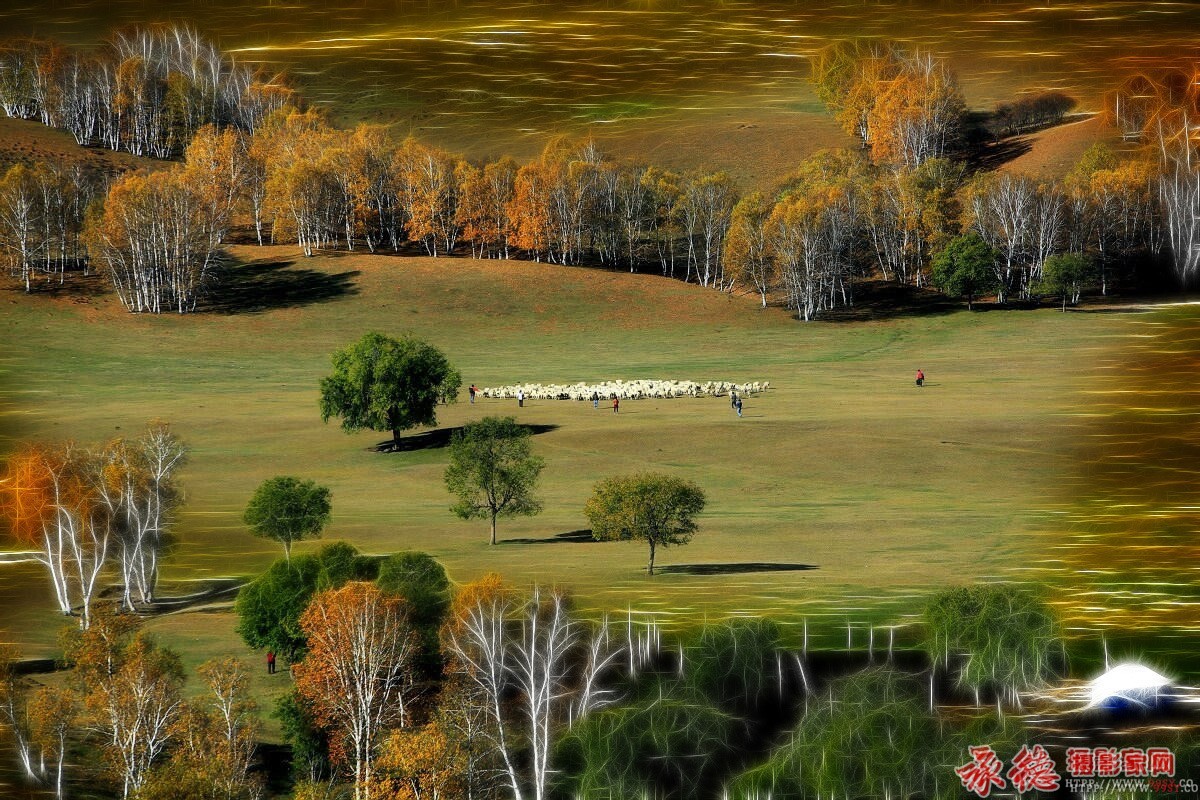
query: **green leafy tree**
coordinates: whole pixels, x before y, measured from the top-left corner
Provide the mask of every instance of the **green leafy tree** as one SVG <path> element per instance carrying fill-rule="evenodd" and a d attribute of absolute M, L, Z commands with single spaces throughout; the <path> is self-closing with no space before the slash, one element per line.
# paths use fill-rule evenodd
<path fill-rule="evenodd" d="M 240 590 L 234 606 L 238 619 L 236 631 L 251 648 L 272 650 L 293 663 L 305 652 L 306 640 L 299 626 L 299 617 L 318 588 L 321 567 L 319 559 L 312 555 L 300 555 L 294 562 L 276 561 L 260 576 Z"/>
<path fill-rule="evenodd" d="M 1013 585 L 977 585 L 947 589 L 934 596 L 924 611 L 925 635 L 924 646 L 932 661 L 956 670 L 959 683 L 977 692 L 988 685 L 1007 694 L 1019 703 L 1019 691 L 1045 684 L 1054 676 L 1064 657 L 1058 626 L 1051 609 L 1035 594 Z"/>
<path fill-rule="evenodd" d="M 932 274 L 933 284 L 946 294 L 967 299 L 969 310 L 973 307 L 974 300 L 980 296 L 996 290 L 998 285 L 994 267 L 997 257 L 995 250 L 976 233 L 970 233 L 952 239 L 934 258 Z"/>
<path fill-rule="evenodd" d="M 414 427 L 436 425 L 436 407 L 439 402 L 454 402 L 461 384 L 461 377 L 439 350 L 422 340 L 409 336 L 397 340 L 372 331 L 358 341 L 332 355 L 333 373 L 320 381 L 320 404 L 322 419 L 327 422 L 331 417 L 341 417 L 343 430 L 350 432 L 366 429 L 392 432 L 394 442 L 399 443 L 400 432 Z"/>
<path fill-rule="evenodd" d="M 786 741 L 772 753 L 767 762 L 744 772 L 733 780 L 726 791 L 731 800 L 747 800 L 758 797 L 794 798 L 811 797 L 957 797 L 962 786 L 947 783 L 943 765 L 960 755 L 948 753 L 936 720 L 924 709 L 920 686 L 912 676 L 887 668 L 872 668 L 831 682 L 827 691 L 819 694 Z M 941 791 L 950 784 L 951 793 Z"/>
<path fill-rule="evenodd" d="M 696 484 L 674 476 L 656 473 L 640 473 L 609 478 L 597 484 L 583 511 L 591 523 L 593 536 L 596 540 L 643 540 L 649 544 L 648 574 L 653 576 L 656 548 L 688 544 L 698 527 L 693 517 L 702 511 L 706 502 L 705 494 Z"/>
<path fill-rule="evenodd" d="M 1043 293 L 1061 298 L 1063 313 L 1068 303 L 1077 304 L 1083 289 L 1094 274 L 1093 264 L 1086 255 L 1075 253 L 1053 255 L 1044 262 L 1040 287 Z"/>
<path fill-rule="evenodd" d="M 422 672 L 428 677 L 435 678 L 441 669 L 440 631 L 449 610 L 451 597 L 450 582 L 443 566 L 427 553 L 413 551 L 393 554 L 380 563 L 376 586 L 385 594 L 402 598 L 407 602 L 409 622 L 419 637 L 421 648 L 417 663 Z"/>
<path fill-rule="evenodd" d="M 669 693 L 599 710 L 584 717 L 559 742 L 555 752 L 556 779 L 561 796 L 592 800 L 653 797 L 674 800 L 709 796 L 713 787 L 719 785 L 723 769 L 736 753 L 740 720 L 697 698 Z"/>
<path fill-rule="evenodd" d="M 284 740 L 290 745 L 292 752 L 292 776 L 299 783 L 304 780 L 314 783 L 323 782 L 334 773 L 330 755 L 330 733 L 321 727 L 306 703 L 299 698 L 297 690 L 293 687 L 289 693 L 278 698 L 272 716 L 279 721 Z"/>
<path fill-rule="evenodd" d="M 256 536 L 272 539 L 283 544 L 286 561 L 290 561 L 291 546 L 295 541 L 318 537 L 331 516 L 330 490 L 311 481 L 289 476 L 277 476 L 263 482 L 254 493 L 243 515 L 244 522 L 249 525 Z"/>
<path fill-rule="evenodd" d="M 532 495 L 545 460 L 531 454 L 529 429 L 517 423 L 514 417 L 488 417 L 467 425 L 453 436 L 450 448 L 450 462 L 445 473 L 446 487 L 459 499 L 450 509 L 462 519 L 489 518 L 491 525 L 491 544 L 496 545 L 496 522 L 498 517 L 531 516 L 541 511 L 543 505 Z"/>
<path fill-rule="evenodd" d="M 769 619 L 757 618 L 734 618 L 715 624 L 706 624 L 698 632 L 681 642 L 684 655 L 683 682 L 718 707 L 733 713 L 743 714 L 760 706 L 770 694 L 772 674 L 777 668 L 777 658 L 781 648 L 778 626 Z"/>
<path fill-rule="evenodd" d="M 277 560 L 264 573 L 241 589 L 234 605 L 238 618 L 236 630 L 248 646 L 257 649 L 271 649 L 293 664 L 302 657 L 307 647 L 307 640 L 299 624 L 299 618 L 317 591 L 329 588 L 337 588 L 352 580 L 373 579 L 374 562 L 345 542 L 333 542 L 311 555 L 299 555 L 295 561 Z"/>

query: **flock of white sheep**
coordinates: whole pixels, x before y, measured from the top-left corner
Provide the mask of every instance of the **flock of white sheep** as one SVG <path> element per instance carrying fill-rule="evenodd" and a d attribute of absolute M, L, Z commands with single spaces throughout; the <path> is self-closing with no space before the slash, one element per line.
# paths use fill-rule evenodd
<path fill-rule="evenodd" d="M 487 398 L 508 399 L 517 398 L 520 391 L 526 399 L 549 400 L 591 400 L 594 394 L 606 400 L 616 397 L 623 400 L 628 399 L 723 396 L 735 391 L 740 395 L 749 395 L 764 392 L 770 388 L 770 382 L 735 383 L 724 381 L 710 381 L 701 383 L 690 381 L 662 380 L 615 380 L 591 384 L 585 383 L 569 384 L 518 384 L 477 389 L 478 395 Z"/>

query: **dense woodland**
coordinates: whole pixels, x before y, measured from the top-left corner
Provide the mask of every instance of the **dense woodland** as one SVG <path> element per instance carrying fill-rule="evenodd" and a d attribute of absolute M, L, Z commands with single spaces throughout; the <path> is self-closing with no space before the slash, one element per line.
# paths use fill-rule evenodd
<path fill-rule="evenodd" d="M 8 113 L 72 129 L 81 142 L 163 157 L 179 156 L 182 162 L 153 172 L 104 177 L 67 174 L 50 166 L 14 166 L 0 181 L 0 253 L 28 292 L 78 266 L 103 273 L 130 312 L 192 311 L 216 286 L 214 269 L 234 225 L 249 226 L 258 243 L 296 243 L 307 256 L 323 248 L 525 259 L 646 270 L 726 292 L 757 292 L 763 304 L 781 299 L 805 321 L 853 301 L 853 280 L 867 276 L 919 287 L 930 284 L 934 257 L 959 235 L 973 232 L 991 247 L 991 275 L 977 293 L 1007 300 L 1062 295 L 1061 287 L 1042 280 L 1046 259 L 1065 253 L 1084 257 L 1087 267 L 1065 294 L 1073 298 L 1092 287 L 1102 293 L 1163 261 L 1186 283 L 1196 271 L 1200 174 L 1193 166 L 1194 141 L 1179 133 L 1196 93 L 1194 82 L 1135 80 L 1111 95 L 1114 123 L 1154 145 L 1141 157 L 1121 160 L 1098 145 L 1061 181 L 968 168 L 966 107 L 953 74 L 937 57 L 891 46 L 850 42 L 832 46 L 814 64 L 812 79 L 818 95 L 862 148 L 818 153 L 782 179 L 774 192 L 743 195 L 728 173 L 682 173 L 623 162 L 589 142 L 554 141 L 530 164 L 503 158 L 480 165 L 409 139 L 398 143 L 380 126 L 335 129 L 318 110 L 306 109 L 280 79 L 264 81 L 188 30 L 169 28 L 120 33 L 97 54 L 84 55 L 42 42 L 11 42 L 0 56 L 0 106 Z M 1002 134 L 1060 121 L 1073 101 L 1052 92 L 1001 105 L 991 119 Z"/>

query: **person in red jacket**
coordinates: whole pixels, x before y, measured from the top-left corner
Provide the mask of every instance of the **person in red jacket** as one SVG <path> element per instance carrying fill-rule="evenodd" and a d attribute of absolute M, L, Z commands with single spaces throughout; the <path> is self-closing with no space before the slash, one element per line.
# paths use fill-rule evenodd
<path fill-rule="evenodd" d="M 916 373 L 916 378 L 915 383 L 917 387 L 923 386 L 925 376 L 922 370 L 919 367 Z"/>
<path fill-rule="evenodd" d="M 614 413 L 619 413 L 619 398 L 614 394 L 612 404 Z"/>

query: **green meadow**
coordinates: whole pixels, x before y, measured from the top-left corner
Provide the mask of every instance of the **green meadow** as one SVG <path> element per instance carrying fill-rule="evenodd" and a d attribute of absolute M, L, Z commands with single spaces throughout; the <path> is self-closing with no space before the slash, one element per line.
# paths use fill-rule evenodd
<path fill-rule="evenodd" d="M 567 584 L 588 613 L 653 612 L 670 627 L 738 613 L 771 613 L 799 640 L 806 625 L 813 645 L 864 647 L 872 633 L 880 648 L 894 625 L 897 644 L 911 643 L 924 596 L 941 586 L 983 578 L 1024 579 L 1030 565 L 1047 562 L 1082 450 L 1078 425 L 1099 365 L 1117 357 L 1148 315 L 1135 310 L 1064 314 L 1052 309 L 969 312 L 963 310 L 801 324 L 781 309 L 654 276 L 516 262 L 326 255 L 304 260 L 290 248 L 234 248 L 242 262 L 226 277 L 220 303 L 196 315 L 129 316 L 109 294 L 7 295 L 1 322 L 7 416 L 13 438 L 91 442 L 137 433 L 149 418 L 165 418 L 192 449 L 180 478 L 187 496 L 175 528 L 180 542 L 165 562 L 166 593 L 185 593 L 192 581 L 253 576 L 282 554 L 276 545 L 250 536 L 239 518 L 252 490 L 266 477 L 291 473 L 332 487 L 335 514 L 324 540 L 345 539 L 369 554 L 417 548 L 434 554 L 459 583 L 495 570 L 517 585 Z M 370 330 L 420 335 L 444 349 L 467 385 L 647 378 L 771 382 L 768 393 L 747 398 L 742 420 L 723 398 L 626 401 L 616 415 L 609 406 L 562 401 L 461 400 L 438 411 L 440 431 L 486 415 L 512 415 L 538 429 L 533 449 L 547 460 L 540 491 L 546 510 L 537 517 L 501 521 L 501 545 L 487 545 L 487 525 L 454 518 L 443 480 L 445 435 L 412 430 L 409 449 L 391 454 L 374 450 L 388 433 L 347 433 L 318 417 L 317 389 L 333 351 Z M 595 481 L 618 472 L 666 470 L 696 480 L 710 497 L 693 544 L 660 552 L 661 575 L 646 577 L 644 548 L 634 543 L 598 543 L 567 535 L 587 527 L 581 508 Z M 57 622 L 41 572 L 28 564 L 7 567 L 0 586 L 8 635 L 30 655 L 53 653 Z M 249 654 L 232 633 L 234 619 L 225 600 L 150 623 L 196 664 L 222 651 Z M 911 379 L 919 366 L 929 378 L 921 389 Z"/>

